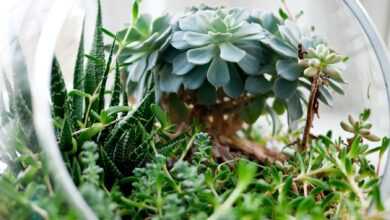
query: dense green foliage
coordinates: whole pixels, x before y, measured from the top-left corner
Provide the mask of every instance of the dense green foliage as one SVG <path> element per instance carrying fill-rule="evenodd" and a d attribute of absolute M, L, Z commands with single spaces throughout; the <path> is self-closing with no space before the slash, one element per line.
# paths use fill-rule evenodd
<path fill-rule="evenodd" d="M 337 84 L 342 82 L 340 66 L 346 59 L 333 51 L 315 37 L 303 34 L 292 22 L 268 13 L 249 15 L 246 10 L 203 7 L 194 7 L 175 24 L 170 24 L 171 20 L 167 15 L 152 21 L 149 15 L 139 14 L 139 1 L 133 1 L 132 13 L 133 25 L 115 35 L 102 27 L 100 1 L 92 50 L 88 55 L 84 54 L 84 43 L 81 39 L 74 72 L 73 90 L 67 91 L 59 62 L 54 58 L 52 69 L 51 92 L 53 126 L 65 164 L 81 194 L 100 219 L 191 219 L 195 220 L 211 219 L 383 219 L 384 206 L 380 194 L 378 173 L 367 157 L 378 152 L 381 160 L 390 143 L 389 138 L 384 138 L 378 147 L 370 149 L 367 141 L 381 141 L 370 130 L 372 126 L 368 121 L 370 113 L 367 109 L 356 119 L 350 116 L 348 122 L 341 122 L 342 128 L 354 135 L 346 140 L 333 136 L 331 132 L 313 139 L 308 150 L 298 152 L 292 142 L 301 131 L 295 131 L 291 134 L 281 134 L 287 160 L 259 163 L 241 153 L 232 160 L 217 161 L 213 154 L 214 146 L 213 137 L 201 131 L 205 126 L 197 122 L 181 133 L 176 133 L 176 126 L 156 101 L 163 92 L 178 92 L 180 87 L 201 92 L 207 87 L 208 97 L 221 88 L 227 96 L 238 97 L 248 92 L 257 99 L 249 107 L 256 112 L 250 121 L 256 121 L 266 98 L 273 98 L 275 111 L 281 113 L 287 105 L 289 117 L 295 120 L 302 117 L 303 96 L 301 90 L 308 87 L 310 79 L 317 76 L 330 81 L 320 91 L 319 99 L 326 103 L 330 97 L 329 88 L 342 93 Z M 2 76 L 7 83 L 4 96 L 0 96 L 0 137 L 8 137 L 0 142 L 0 149 L 6 151 L 0 157 L 8 166 L 5 172 L 0 174 L 0 219 L 79 219 L 78 212 L 67 202 L 66 197 L 56 184 L 48 168 L 48 160 L 38 146 L 32 124 L 32 110 L 26 70 L 20 71 L 18 76 L 9 81 L 6 75 Z M 130 93 L 138 91 L 139 99 L 136 106 L 129 106 L 125 90 Z M 243 132 L 245 137 L 256 143 L 268 141 L 261 136 Z M 113 38 L 108 54 L 104 52 L 103 33 Z M 121 73 L 128 70 L 126 82 L 121 82 Z M 309 50 L 300 57 L 300 44 Z M 108 77 L 115 79 L 111 89 L 108 83 Z M 84 69 L 84 57 L 89 58 Z M 372 203 L 372 212 L 367 212 Z"/>

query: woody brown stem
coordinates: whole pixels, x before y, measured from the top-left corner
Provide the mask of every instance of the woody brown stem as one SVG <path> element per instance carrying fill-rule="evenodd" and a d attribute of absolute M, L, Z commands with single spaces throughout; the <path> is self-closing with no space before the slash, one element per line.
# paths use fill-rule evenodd
<path fill-rule="evenodd" d="M 309 141 L 310 137 L 310 131 L 313 125 L 313 119 L 316 112 L 317 114 L 318 102 L 318 95 L 320 84 L 320 78 L 319 76 L 315 76 L 312 81 L 310 94 L 308 106 L 307 110 L 307 114 L 306 123 L 303 136 L 302 142 L 299 151 L 303 151 L 308 148 Z"/>

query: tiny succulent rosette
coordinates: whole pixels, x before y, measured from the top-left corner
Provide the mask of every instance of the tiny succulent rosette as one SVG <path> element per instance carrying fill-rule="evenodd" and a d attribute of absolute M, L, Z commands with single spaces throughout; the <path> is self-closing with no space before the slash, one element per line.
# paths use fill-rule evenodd
<path fill-rule="evenodd" d="M 344 66 L 342 65 L 347 59 L 347 57 L 338 54 L 332 51 L 324 44 L 320 44 L 315 48 L 309 48 L 304 59 L 299 63 L 306 65 L 307 67 L 304 72 L 304 75 L 310 78 L 317 76 L 328 77 L 334 80 L 339 81 L 343 81 L 341 76 Z"/>

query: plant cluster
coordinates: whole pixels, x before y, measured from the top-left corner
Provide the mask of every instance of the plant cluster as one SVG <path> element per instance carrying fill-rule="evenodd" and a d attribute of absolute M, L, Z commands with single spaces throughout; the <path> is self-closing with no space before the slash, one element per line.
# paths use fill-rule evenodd
<path fill-rule="evenodd" d="M 372 126 L 368 121 L 370 113 L 367 109 L 356 119 L 350 116 L 348 122 L 340 123 L 343 129 L 353 134 L 350 139 L 334 138 L 331 132 L 302 142 L 307 146 L 299 151 L 291 146 L 289 135 L 283 135 L 285 160 L 259 163 L 241 153 L 221 161 L 215 154 L 218 136 L 205 128 L 210 121 L 191 122 L 191 127 L 181 131 L 170 113 L 163 110 L 166 95 L 171 107 L 190 108 L 206 107 L 209 111 L 217 108 L 221 97 L 233 102 L 245 99 L 244 112 L 240 106 L 233 106 L 233 110 L 240 112 L 239 116 L 252 124 L 265 109 L 282 114 L 286 106 L 291 121 L 302 117 L 304 98 L 302 89 L 310 89 L 307 124 L 306 128 L 310 128 L 320 100 L 326 103 L 331 97 L 329 89 L 342 93 L 337 83 L 341 83 L 341 65 L 347 59 L 328 48 L 325 43 L 310 34 L 304 34 L 281 10 L 280 17 L 269 13 L 248 14 L 247 10 L 205 7 L 193 7 L 174 24 L 167 15 L 154 19 L 139 12 L 139 1 L 134 0 L 132 10 L 132 23 L 130 27 L 115 34 L 102 27 L 100 0 L 92 51 L 85 55 L 82 36 L 77 57 L 72 90 L 67 90 L 60 65 L 54 57 L 52 66 L 51 95 L 53 124 L 59 148 L 67 168 L 81 194 L 99 219 L 211 219 L 384 219 L 385 214 L 380 193 L 378 172 L 366 157 L 378 152 L 381 159 L 390 144 L 389 138 L 384 138 L 378 147 L 370 149 L 366 141 L 381 141 L 370 130 Z M 7 170 L 0 174 L 0 219 L 79 219 L 78 212 L 67 202 L 66 197 L 49 174 L 47 160 L 38 143 L 33 127 L 31 100 L 26 72 L 16 74 L 10 81 L 4 74 L 5 94 L 0 96 L 0 137 L 8 137 L 0 142 L 0 149 L 5 149 L 0 158 L 8 164 Z M 244 143 L 250 138 L 255 145 L 266 140 L 243 131 L 243 137 L 229 140 Z M 105 47 L 103 41 L 104 33 L 113 39 L 112 44 Z M 133 100 L 127 94 L 137 94 L 137 105 L 129 105 Z M 109 77 L 115 79 L 112 88 L 108 82 Z M 308 129 L 304 136 L 311 134 Z"/>
<path fill-rule="evenodd" d="M 286 16 L 279 18 L 271 13 L 258 12 L 252 13 L 244 9 L 211 8 L 203 6 L 193 8 L 175 22 L 171 21 L 169 16 L 159 17 L 153 23 L 148 15 L 141 15 L 131 27 L 120 32 L 122 37 L 128 31 L 127 38 L 121 37 L 119 41 L 126 51 L 137 51 L 123 54 L 125 65 L 132 63 L 128 67 L 128 83 L 144 84 L 144 80 L 139 80 L 141 75 L 145 77 L 149 72 L 150 78 L 154 77 L 158 93 L 172 93 L 181 96 L 183 92 L 195 93 L 191 104 L 198 105 L 214 105 L 222 101 L 226 98 L 237 100 L 246 100 L 243 105 L 237 107 L 241 113 L 242 119 L 249 123 L 254 123 L 259 116 L 267 109 L 281 113 L 287 108 L 291 122 L 300 119 L 303 115 L 304 90 L 310 90 L 310 74 L 317 64 L 321 66 L 332 64 L 325 71 L 336 72 L 333 64 L 345 62 L 345 58 L 333 52 L 329 54 L 330 48 L 311 31 L 304 31 L 300 28 Z M 319 93 L 320 100 L 329 105 L 331 98 L 330 90 L 342 93 L 338 85 L 342 80 L 338 70 L 337 77 L 332 77 L 327 85 L 322 87 Z M 315 51 L 317 47 L 325 51 L 318 56 L 329 56 L 324 58 L 318 57 Z M 274 106 L 267 106 L 269 97 L 274 101 Z M 310 68 L 304 71 L 308 65 L 306 61 L 310 61 Z M 188 100 L 182 97 L 181 100 L 188 104 Z M 140 39 L 142 32 L 144 37 Z M 251 98 L 245 99 L 246 95 Z"/>

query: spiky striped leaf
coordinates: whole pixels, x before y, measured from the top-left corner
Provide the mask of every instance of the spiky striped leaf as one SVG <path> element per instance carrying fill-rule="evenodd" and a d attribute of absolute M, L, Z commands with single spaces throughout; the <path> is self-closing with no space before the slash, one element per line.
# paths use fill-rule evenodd
<path fill-rule="evenodd" d="M 74 71 L 73 88 L 73 89 L 81 91 L 84 89 L 84 79 L 85 75 L 84 70 L 84 26 L 83 26 L 77 55 L 75 67 Z M 73 96 L 72 101 L 72 119 L 75 125 L 77 121 L 78 121 L 82 120 L 83 114 L 83 110 L 84 98 L 80 96 Z"/>
<path fill-rule="evenodd" d="M 67 97 L 67 93 L 64 79 L 58 62 L 56 58 L 54 58 L 52 62 L 51 81 L 51 100 L 53 105 L 53 109 L 54 117 L 58 117 L 63 118 L 65 115 L 65 109 Z"/>
<path fill-rule="evenodd" d="M 115 38 L 112 44 L 110 52 L 107 63 L 105 69 L 103 77 L 101 83 L 100 91 L 99 92 L 99 96 L 98 101 L 99 99 L 99 108 L 97 112 L 99 112 L 104 109 L 105 101 L 105 97 L 104 97 L 106 90 L 106 86 L 109 72 L 110 72 L 111 65 L 115 47 L 116 43 L 116 38 Z"/>
<path fill-rule="evenodd" d="M 120 73 L 119 65 L 120 64 L 116 63 L 115 70 L 115 74 L 114 85 L 112 90 L 111 101 L 110 106 L 115 106 L 119 105 L 120 101 L 121 90 L 122 88 L 121 84 Z"/>
<path fill-rule="evenodd" d="M 88 59 L 85 76 L 85 92 L 92 94 L 94 93 L 97 87 L 103 76 L 104 68 L 104 59 L 105 61 L 104 50 L 103 36 L 102 25 L 101 4 L 100 0 L 98 0 L 98 7 L 95 27 L 95 31 L 93 41 L 92 49 L 89 55 L 97 60 Z"/>
<path fill-rule="evenodd" d="M 64 118 L 63 126 L 61 132 L 59 143 L 59 145 L 62 151 L 70 151 L 73 149 L 72 134 L 72 129 L 70 121 L 67 116 L 66 118 Z"/>

